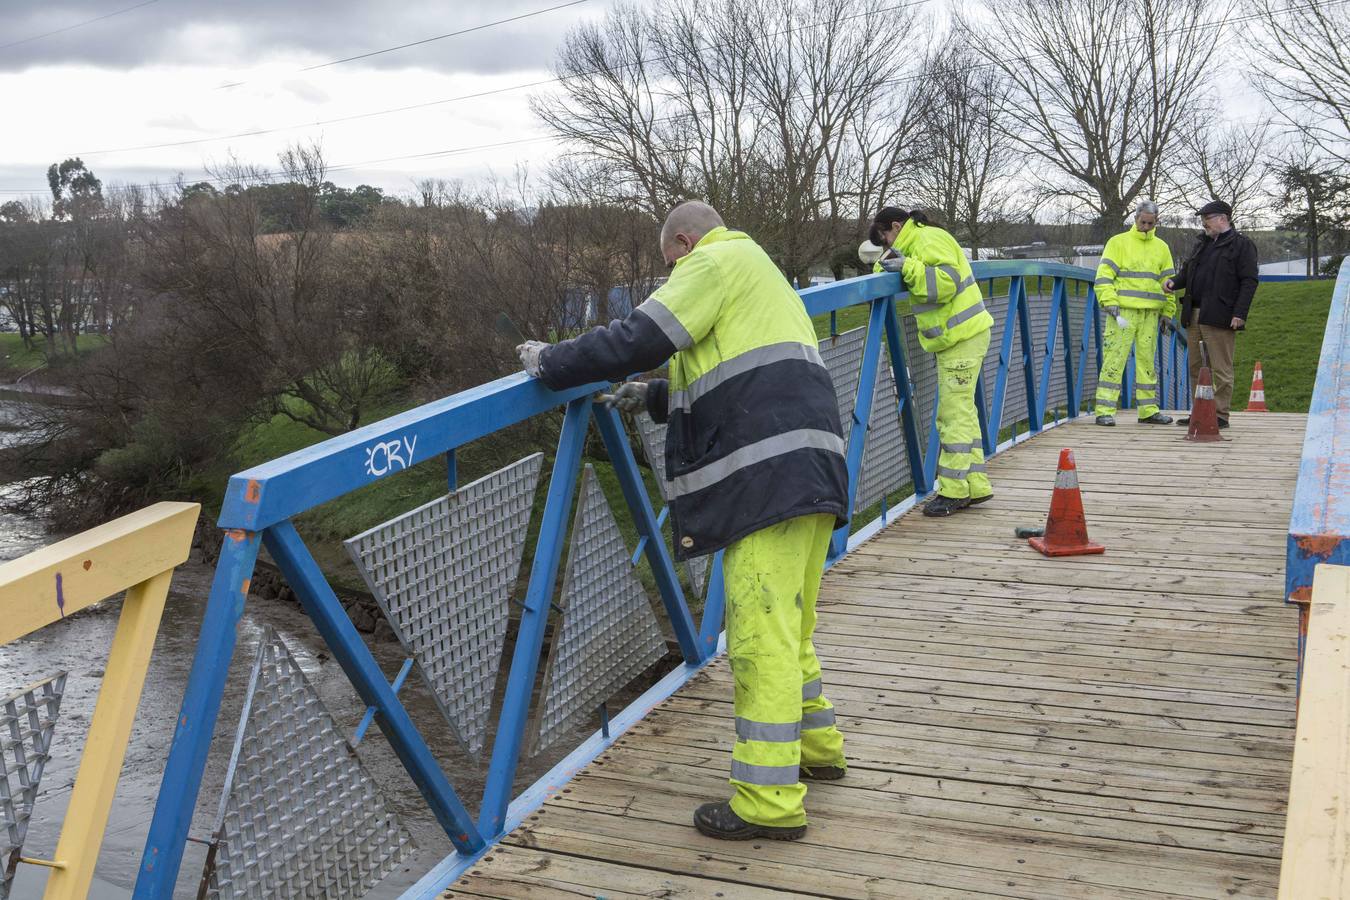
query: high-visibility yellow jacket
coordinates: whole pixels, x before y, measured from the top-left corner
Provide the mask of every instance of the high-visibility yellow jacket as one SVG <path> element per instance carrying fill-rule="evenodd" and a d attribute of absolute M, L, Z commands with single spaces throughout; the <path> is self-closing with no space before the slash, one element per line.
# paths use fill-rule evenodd
<path fill-rule="evenodd" d="M 1156 236 L 1155 231 L 1141 232 L 1134 225 L 1130 230 L 1114 236 L 1106 244 L 1096 273 L 1095 290 L 1099 305 L 1111 315 L 1117 314 L 1120 308 L 1129 308 L 1160 311 L 1169 318 L 1176 315 L 1176 299 L 1163 292 L 1163 282 L 1175 274 L 1171 252 L 1166 242 Z"/>
<path fill-rule="evenodd" d="M 832 379 L 819 354 L 814 328 L 801 299 L 764 251 L 744 233 L 719 226 L 703 237 L 689 254 L 678 260 L 668 281 L 625 318 L 542 351 L 540 379 L 550 388 L 560 389 L 653 369 L 669 359 L 669 379 L 649 381 L 647 406 L 655 421 L 668 423 L 665 457 L 677 559 L 710 553 L 765 527 L 800 516 L 829 512 L 846 524 L 848 479 L 841 422 Z"/>
<path fill-rule="evenodd" d="M 915 314 L 921 347 L 930 352 L 938 352 L 992 328 L 994 320 L 985 307 L 980 290 L 964 253 L 953 237 L 943 229 L 909 219 L 904 225 L 892 246 L 905 256 L 902 278 L 909 290 L 909 299 L 898 306 L 900 314 Z M 878 262 L 873 271 L 883 271 Z"/>

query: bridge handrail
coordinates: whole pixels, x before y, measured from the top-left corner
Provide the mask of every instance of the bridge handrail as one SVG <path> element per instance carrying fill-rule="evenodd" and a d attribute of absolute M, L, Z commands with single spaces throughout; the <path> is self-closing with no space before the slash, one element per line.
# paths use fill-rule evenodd
<path fill-rule="evenodd" d="M 1285 600 L 1300 605 L 1300 660 L 1303 654 L 1314 570 L 1319 563 L 1350 564 L 1350 465 L 1345 461 L 1350 460 L 1350 258 L 1346 259 L 1338 273 L 1325 329 L 1306 429 L 1287 541 Z"/>
<path fill-rule="evenodd" d="M 0 645 L 8 644 L 94 604 L 126 592 L 53 860 L 38 860 L 20 857 L 20 861 L 50 867 L 45 898 L 84 898 L 89 891 L 173 571 L 187 559 L 200 510 L 199 504 L 165 502 L 150 506 L 0 565 Z"/>
<path fill-rule="evenodd" d="M 1350 896 L 1350 791 L 1350 708 L 1345 704 L 1350 688 L 1350 567 L 1323 564 L 1316 566 L 1310 598 L 1310 617 L 1304 663 L 1305 685 L 1300 694 L 1293 762 L 1278 895 L 1286 900 Z"/>
<path fill-rule="evenodd" d="M 714 563 L 701 623 L 695 624 L 618 412 L 591 404 L 601 382 L 555 393 L 520 372 L 400 414 L 239 473 L 230 479 L 219 522 L 225 536 L 135 890 L 136 898 L 169 898 L 178 872 L 251 576 L 261 545 L 265 545 L 364 703 L 378 712 L 376 720 L 456 848 L 458 861 L 435 877 L 451 877 L 517 824 L 525 806 L 511 797 L 587 431 L 594 420 L 615 470 L 685 663 L 661 683 L 672 692 L 717 653 L 722 615 L 721 568 Z M 300 513 L 425 461 L 443 459 L 451 490 L 455 489 L 455 450 L 475 440 L 559 407 L 565 412 L 528 581 L 479 816 L 472 820 L 290 521 Z M 1054 424 L 1046 422 L 1052 387 L 1062 382 L 1068 417 L 1076 416 L 1086 399 L 1085 373 L 1101 365 L 1101 322 L 1092 287 L 1093 270 L 1056 263 L 999 260 L 975 262 L 973 272 L 981 282 L 1007 279 L 1006 305 L 992 399 L 984 396 L 983 378 L 976 383 L 985 454 L 1000 450 L 1004 426 L 1025 421 L 1028 436 Z M 814 317 L 861 305 L 869 312 L 852 418 L 843 425 L 849 433 L 850 504 L 857 497 L 878 369 L 887 348 L 914 496 L 908 504 L 931 492 L 937 461 L 937 430 L 930 427 L 927 447 L 920 446 L 920 424 L 905 351 L 913 320 L 902 324 L 891 299 L 904 294 L 900 276 L 886 272 L 801 290 L 802 301 Z M 1033 334 L 1028 284 L 1050 281 L 1048 329 Z M 885 524 L 883 515 L 851 535 L 843 528 L 835 537 L 832 560 Z M 1171 359 L 1172 382 L 1185 377 L 1184 359 L 1174 338 L 1170 354 L 1159 342 L 1165 371 Z M 623 732 L 613 727 L 577 751 L 598 754 Z M 1025 382 L 1025 408 L 1010 408 L 1009 377 Z M 613 720 L 610 726 L 640 718 L 651 692 Z M 1071 296 L 1083 305 L 1078 334 L 1070 324 Z"/>

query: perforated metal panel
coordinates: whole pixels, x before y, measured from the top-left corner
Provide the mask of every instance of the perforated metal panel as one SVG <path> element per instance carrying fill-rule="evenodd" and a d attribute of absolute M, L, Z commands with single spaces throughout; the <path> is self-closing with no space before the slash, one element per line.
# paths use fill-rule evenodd
<path fill-rule="evenodd" d="M 67 672 L 60 672 L 0 700 L 0 813 L 3 817 L 4 832 L 0 839 L 3 843 L 0 861 L 8 863 L 21 852 L 49 752 L 67 676 Z M 0 900 L 8 897 L 13 877 L 13 865 L 7 865 L 0 886 Z"/>
<path fill-rule="evenodd" d="M 639 434 L 647 461 L 656 477 L 659 492 L 665 502 L 669 502 L 670 484 L 666 476 L 664 453 L 667 430 L 666 424 L 658 424 L 646 413 L 640 413 L 636 418 Z M 694 594 L 702 598 L 706 590 L 707 578 L 711 557 L 702 556 L 686 561 L 685 566 L 689 582 Z"/>
<path fill-rule="evenodd" d="M 564 732 L 586 720 L 612 694 L 662 658 L 666 652 L 665 641 L 644 589 L 635 577 L 621 533 L 590 465 L 583 473 L 563 588 L 561 624 L 556 625 L 545 672 L 544 691 L 539 710 L 531 724 L 531 754 L 548 747 Z"/>
<path fill-rule="evenodd" d="M 850 435 L 858 383 L 860 378 L 862 352 L 866 335 L 866 328 L 856 328 L 832 337 L 827 337 L 819 342 L 819 352 L 834 385 L 844 437 L 847 442 Z"/>
<path fill-rule="evenodd" d="M 278 635 L 270 627 L 264 632 L 254 664 L 229 767 L 215 833 L 219 843 L 208 884 L 210 896 L 222 898 L 301 898 L 358 897 L 369 890 L 413 849 L 411 838 L 385 804 L 380 791 Z"/>
<path fill-rule="evenodd" d="M 874 387 L 871 417 L 854 509 L 863 511 L 909 480 L 909 469 L 898 406 L 898 395 L 888 349 L 883 346 Z M 852 420 L 861 373 L 861 361 L 867 328 L 856 328 L 820 342 L 820 351 L 834 384 L 847 444 L 851 436 Z"/>
<path fill-rule="evenodd" d="M 655 476 L 662 499 L 668 504 L 670 495 L 670 485 L 667 475 L 664 452 L 667 433 L 667 425 L 655 423 L 648 413 L 642 412 L 635 417 L 640 438 L 648 464 Z"/>
<path fill-rule="evenodd" d="M 508 599 L 518 576 L 531 511 L 544 457 L 536 453 L 447 495 L 346 541 L 346 547 L 392 627 L 426 679 L 440 707 L 465 749 L 476 756 L 483 748 L 508 620 Z"/>
<path fill-rule="evenodd" d="M 899 488 L 909 480 L 909 468 L 898 406 L 898 396 L 893 372 L 888 353 L 883 352 L 874 387 L 871 419 L 867 434 L 860 478 L 854 506 L 856 510 L 866 510 L 885 496 Z"/>

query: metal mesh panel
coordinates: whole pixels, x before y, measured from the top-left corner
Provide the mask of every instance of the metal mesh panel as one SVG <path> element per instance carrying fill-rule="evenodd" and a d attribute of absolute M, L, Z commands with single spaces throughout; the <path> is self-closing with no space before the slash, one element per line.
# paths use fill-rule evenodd
<path fill-rule="evenodd" d="M 905 342 L 905 349 L 918 426 L 920 447 L 925 451 L 933 423 L 937 393 L 937 368 L 935 355 L 924 350 L 920 344 L 915 316 L 905 316 L 900 320 Z"/>
<path fill-rule="evenodd" d="M 4 832 L 0 839 L 3 843 L 1 859 L 8 863 L 21 852 L 50 748 L 68 673 L 60 672 L 42 681 L 33 684 L 0 701 L 0 813 L 3 817 Z M 0 886 L 0 900 L 8 897 L 13 877 L 13 865 L 7 865 Z"/>
<path fill-rule="evenodd" d="M 668 504 L 670 492 L 670 481 L 666 478 L 665 455 L 665 444 L 667 433 L 667 425 L 657 423 L 644 411 L 635 417 L 640 438 L 647 461 L 656 477 L 658 488 L 663 500 Z M 701 597 L 705 594 L 708 573 L 711 560 L 711 556 L 699 556 L 686 561 L 685 567 L 690 586 L 694 594 Z"/>
<path fill-rule="evenodd" d="M 819 351 L 823 361 L 830 374 L 835 390 L 845 442 L 850 438 L 857 389 L 861 372 L 861 361 L 867 328 L 861 327 L 844 332 L 836 336 L 823 339 L 819 344 Z"/>
<path fill-rule="evenodd" d="M 905 483 L 910 477 L 909 468 L 898 405 L 898 396 L 889 354 L 883 349 L 874 386 L 871 419 L 867 435 L 855 505 L 856 510 L 865 510 Z"/>
<path fill-rule="evenodd" d="M 519 572 L 532 505 L 543 462 L 543 454 L 534 454 L 449 494 L 346 541 L 346 547 L 392 627 L 426 679 L 440 707 L 463 746 L 475 756 L 482 750 L 508 622 L 508 599 Z"/>
<path fill-rule="evenodd" d="M 303 898 L 356 897 L 368 891 L 412 849 L 411 838 L 385 804 L 381 793 L 279 637 L 269 628 L 264 634 L 252 673 L 227 777 L 216 832 L 219 844 L 209 882 L 210 897 Z"/>
<path fill-rule="evenodd" d="M 665 461 L 665 445 L 667 433 L 667 425 L 655 423 L 649 414 L 642 412 L 635 417 L 640 438 L 648 464 L 655 476 L 660 494 L 664 502 L 669 503 L 670 488 Z"/>
<path fill-rule="evenodd" d="M 567 568 L 563 586 L 561 623 L 555 629 L 544 678 L 544 693 L 540 708 L 531 725 L 531 754 L 549 746 L 564 732 L 584 721 L 602 702 L 664 656 L 667 647 L 645 592 L 634 575 L 619 527 L 598 484 L 592 467 L 588 465 L 583 473 L 578 506 L 572 530 Z"/>
<path fill-rule="evenodd" d="M 871 415 L 855 504 L 855 509 L 866 509 L 906 482 L 910 476 L 901 418 L 898 409 L 898 395 L 888 349 L 883 345 L 874 386 Z M 851 435 L 852 420 L 861 373 L 862 354 L 866 336 L 866 327 L 860 327 L 820 341 L 820 352 L 833 380 L 847 443 Z"/>

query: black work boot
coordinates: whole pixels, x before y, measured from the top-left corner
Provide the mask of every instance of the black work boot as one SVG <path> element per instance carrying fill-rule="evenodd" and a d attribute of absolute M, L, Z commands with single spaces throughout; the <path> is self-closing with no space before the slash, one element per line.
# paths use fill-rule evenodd
<path fill-rule="evenodd" d="M 805 835 L 806 825 L 785 827 L 779 826 L 765 826 L 747 822 L 739 817 L 731 808 L 729 801 L 706 803 L 697 809 L 694 815 L 694 825 L 700 833 L 717 839 L 739 841 L 763 837 L 775 840 L 797 840 Z"/>
<path fill-rule="evenodd" d="M 929 517 L 946 517 L 959 510 L 967 507 L 971 504 L 969 498 L 956 498 L 939 495 L 923 506 L 923 515 Z"/>
<path fill-rule="evenodd" d="M 811 766 L 801 765 L 799 771 L 799 778 L 803 780 L 831 781 L 842 779 L 846 773 L 846 768 L 842 766 Z"/>
<path fill-rule="evenodd" d="M 1160 412 L 1158 412 L 1149 417 L 1138 420 L 1140 424 L 1150 424 L 1165 425 L 1173 423 L 1173 418 Z"/>
<path fill-rule="evenodd" d="M 1095 418 L 1095 424 L 1102 426 L 1113 426 L 1116 424 L 1113 415 L 1100 415 Z"/>
<path fill-rule="evenodd" d="M 973 496 L 969 498 L 969 505 L 972 506 L 986 502 L 993 499 L 994 495 L 995 494 L 991 493 L 986 495 L 975 497 Z"/>

